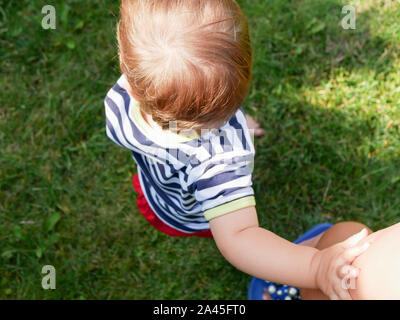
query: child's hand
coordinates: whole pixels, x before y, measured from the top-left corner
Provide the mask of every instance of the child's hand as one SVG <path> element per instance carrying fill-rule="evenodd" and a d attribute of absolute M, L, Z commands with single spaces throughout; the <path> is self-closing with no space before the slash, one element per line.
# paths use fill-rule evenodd
<path fill-rule="evenodd" d="M 348 280 L 355 279 L 359 276 L 359 270 L 351 265 L 354 260 L 360 255 L 368 249 L 370 242 L 361 242 L 368 234 L 367 229 L 363 229 L 362 231 L 354 235 L 342 242 L 318 252 L 313 260 L 313 268 L 316 267 L 316 283 L 320 290 L 332 300 L 336 300 L 340 299 L 345 300 L 352 300 L 346 285 Z"/>

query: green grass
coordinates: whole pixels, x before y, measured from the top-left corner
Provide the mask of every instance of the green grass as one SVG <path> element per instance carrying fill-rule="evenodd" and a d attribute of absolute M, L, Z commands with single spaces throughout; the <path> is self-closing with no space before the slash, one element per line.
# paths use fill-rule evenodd
<path fill-rule="evenodd" d="M 48 1 L 0 0 L 0 299 L 245 299 L 249 276 L 236 270 L 224 260 L 211 240 L 171 238 L 153 230 L 138 213 L 129 177 L 136 171 L 129 152 L 115 146 L 106 139 L 103 104 L 105 94 L 119 76 L 115 29 L 118 13 L 118 1 L 52 1 L 57 11 L 57 30 L 41 29 L 41 9 Z M 261 225 L 292 241 L 315 223 L 329 221 L 358 220 L 377 230 L 399 221 L 400 195 L 400 77 L 398 73 L 400 66 L 400 4 L 395 1 L 349 1 L 358 7 L 356 30 L 343 30 L 341 9 L 348 1 L 330 0 L 241 0 L 241 4 L 249 19 L 255 50 L 254 80 L 244 108 L 262 123 L 267 135 L 256 140 L 257 153 L 254 182 Z M 46 264 L 55 265 L 57 272 L 57 290 L 46 291 L 41 288 L 41 269 Z"/>

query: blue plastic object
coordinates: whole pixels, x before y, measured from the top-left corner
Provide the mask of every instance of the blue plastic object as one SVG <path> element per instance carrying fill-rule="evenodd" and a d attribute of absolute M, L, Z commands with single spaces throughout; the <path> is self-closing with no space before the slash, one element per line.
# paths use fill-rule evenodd
<path fill-rule="evenodd" d="M 264 300 L 263 296 L 266 291 L 272 300 L 297 300 L 301 299 L 298 288 L 266 281 L 255 277 L 253 277 L 249 284 L 248 293 L 248 300 Z M 302 242 L 317 236 L 322 233 L 329 229 L 334 224 L 326 223 L 322 223 L 317 225 L 310 229 L 292 243 L 298 244 Z"/>

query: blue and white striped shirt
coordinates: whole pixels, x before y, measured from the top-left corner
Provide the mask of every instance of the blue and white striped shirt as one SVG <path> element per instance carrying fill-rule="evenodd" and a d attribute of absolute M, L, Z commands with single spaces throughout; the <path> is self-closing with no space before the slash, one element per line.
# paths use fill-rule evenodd
<path fill-rule="evenodd" d="M 164 223 L 182 232 L 192 233 L 209 229 L 209 221 L 214 218 L 242 208 L 255 205 L 254 194 L 252 186 L 252 168 L 255 152 L 253 142 L 242 110 L 238 110 L 234 116 L 223 126 L 217 130 L 202 131 L 200 137 L 193 132 L 186 135 L 178 134 L 171 130 L 163 130 L 157 125 L 147 123 L 142 116 L 138 102 L 129 94 L 126 76 L 122 75 L 116 84 L 108 93 L 105 99 L 106 125 L 107 136 L 115 143 L 130 150 L 137 165 L 140 183 L 147 201 L 154 212 Z"/>

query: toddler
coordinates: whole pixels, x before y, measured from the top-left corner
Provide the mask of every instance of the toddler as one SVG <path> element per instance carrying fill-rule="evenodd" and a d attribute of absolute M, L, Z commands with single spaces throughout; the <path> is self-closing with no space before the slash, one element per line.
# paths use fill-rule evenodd
<path fill-rule="evenodd" d="M 366 236 L 365 232 L 324 250 L 294 244 L 259 226 L 252 182 L 252 167 L 255 151 L 247 121 L 255 122 L 246 117 L 241 107 L 250 86 L 253 53 L 246 19 L 235 0 L 122 0 L 118 36 L 120 64 L 122 75 L 105 99 L 107 136 L 115 143 L 130 150 L 137 165 L 138 174 L 133 177 L 133 185 L 138 194 L 137 202 L 139 210 L 154 227 L 170 236 L 196 236 L 213 238 L 222 255 L 237 268 L 256 277 L 303 288 L 318 288 L 332 299 L 350 299 L 349 291 L 341 287 L 341 280 L 346 276 L 357 277 L 357 269 L 348 265 L 368 247 L 357 243 Z"/>

